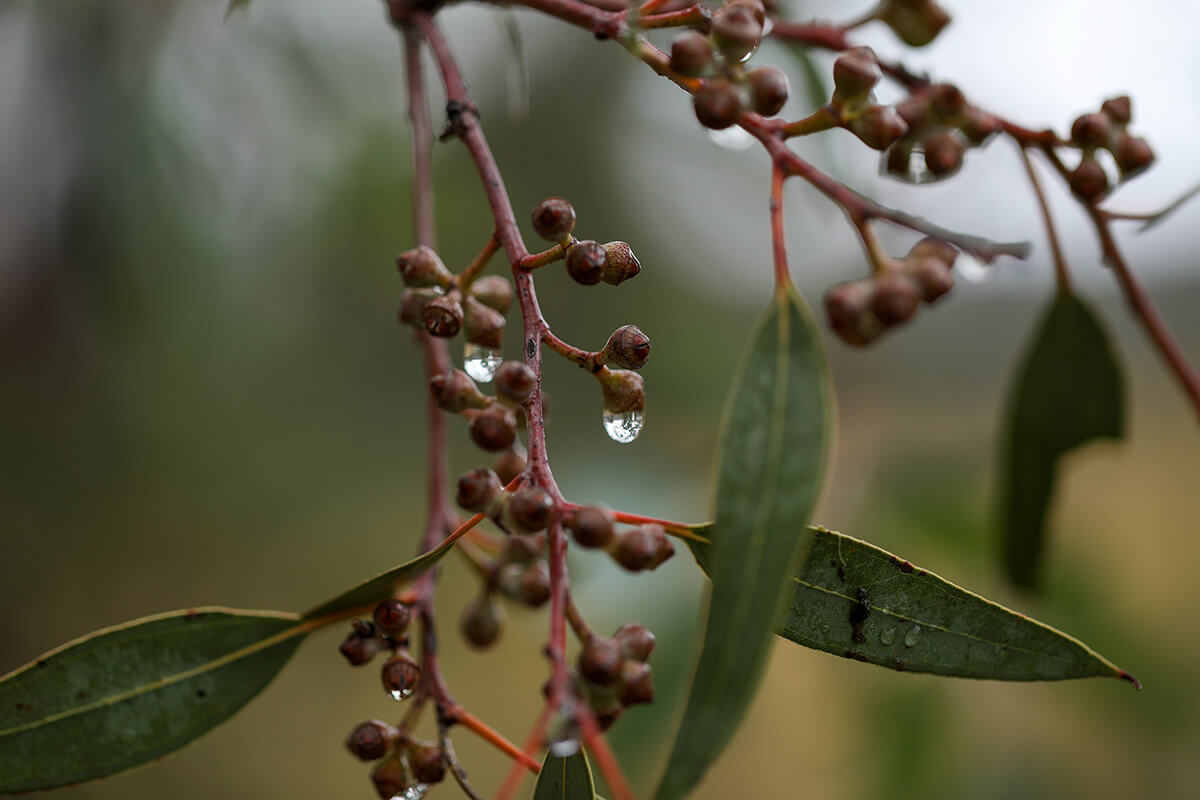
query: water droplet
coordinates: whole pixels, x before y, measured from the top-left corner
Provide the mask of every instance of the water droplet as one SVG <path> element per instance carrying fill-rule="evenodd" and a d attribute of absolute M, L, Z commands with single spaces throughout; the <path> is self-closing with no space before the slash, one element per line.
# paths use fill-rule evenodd
<path fill-rule="evenodd" d="M 388 690 L 389 696 L 394 700 L 401 701 L 411 697 L 414 693 L 414 688 L 410 687 L 407 687 L 403 689 L 392 689 Z"/>
<path fill-rule="evenodd" d="M 923 148 L 919 145 L 914 145 L 909 152 L 905 173 L 893 172 L 888 169 L 889 156 L 892 151 L 887 149 L 881 154 L 880 165 L 880 174 L 911 184 L 926 184 L 939 180 L 939 176 L 935 175 L 928 169 Z"/>
<path fill-rule="evenodd" d="M 955 260 L 954 272 L 967 283 L 976 284 L 985 282 L 993 277 L 993 270 L 981 260 L 975 256 L 965 252 L 960 252 Z"/>
<path fill-rule="evenodd" d="M 922 630 L 920 625 L 914 625 L 906 634 L 904 638 L 904 644 L 908 647 L 913 647 L 918 643 L 922 635 Z"/>
<path fill-rule="evenodd" d="M 561 758 L 567 758 L 576 754 L 579 750 L 580 746 L 578 740 L 574 739 L 564 739 L 551 744 L 549 750 L 555 756 Z"/>
<path fill-rule="evenodd" d="M 402 800 L 421 800 L 430 789 L 430 785 L 423 783 L 417 783 L 410 786 L 402 793 L 392 800 L 399 798 Z"/>
<path fill-rule="evenodd" d="M 614 441 L 620 443 L 630 443 L 636 439 L 644 426 L 644 413 L 640 411 L 629 411 L 621 413 L 616 413 L 605 411 L 602 418 L 604 428 L 608 436 Z"/>
<path fill-rule="evenodd" d="M 752 147 L 755 141 L 753 136 L 739 126 L 734 125 L 720 130 L 706 129 L 706 133 L 712 142 L 725 149 L 736 151 L 743 151 Z"/>
<path fill-rule="evenodd" d="M 762 31 L 762 37 L 765 39 L 772 31 L 774 27 L 774 20 L 769 16 L 764 19 Z"/>
<path fill-rule="evenodd" d="M 471 343 L 465 343 L 463 352 L 464 369 L 471 378 L 480 383 L 490 383 L 493 379 L 496 371 L 503 359 L 498 350 Z"/>
<path fill-rule="evenodd" d="M 896 630 L 892 627 L 888 627 L 880 632 L 880 642 L 884 645 L 890 645 L 894 642 L 896 635 Z"/>

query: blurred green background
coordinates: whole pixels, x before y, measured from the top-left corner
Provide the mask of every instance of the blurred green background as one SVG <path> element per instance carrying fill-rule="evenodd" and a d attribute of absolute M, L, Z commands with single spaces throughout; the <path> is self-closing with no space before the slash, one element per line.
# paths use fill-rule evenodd
<path fill-rule="evenodd" d="M 412 554 L 421 523 L 424 391 L 418 349 L 393 316 L 402 289 L 391 259 L 412 241 L 402 59 L 376 3 L 261 0 L 223 25 L 219 0 L 3 0 L 0 20 L 0 673 L 91 629 L 163 610 L 206 604 L 300 610 Z M 989 514 L 995 446 L 1008 377 L 1052 286 L 1035 210 L 1006 142 L 972 153 L 961 176 L 943 186 L 908 188 L 876 178 L 876 160 L 837 132 L 799 145 L 804 154 L 865 192 L 976 233 L 1036 242 L 1029 263 L 1005 262 L 867 353 L 829 342 L 839 401 L 838 446 L 817 521 L 867 539 L 1080 637 L 1144 681 L 1140 694 L 1115 681 L 1031 685 L 949 680 L 888 672 L 780 643 L 753 711 L 697 797 L 941 798 L 1188 797 L 1200 787 L 1200 693 L 1196 582 L 1199 459 L 1196 421 L 1123 305 L 1068 197 L 1053 196 L 1082 292 L 1104 315 L 1126 364 L 1132 405 L 1128 440 L 1075 454 L 1061 483 L 1044 597 L 1015 597 L 998 577 Z M 671 518 L 704 519 L 716 426 L 731 372 L 769 285 L 765 158 L 713 145 L 694 121 L 686 98 L 613 47 L 526 14 L 516 14 L 531 80 L 524 92 L 500 12 L 473 6 L 444 14 L 519 214 L 550 193 L 573 199 L 582 236 L 631 241 L 645 268 L 635 283 L 583 289 L 552 269 L 537 280 L 547 318 L 567 341 L 596 348 L 615 326 L 634 321 L 653 338 L 646 430 L 635 444 L 618 447 L 603 436 L 597 387 L 571 366 L 548 361 L 549 444 L 557 478 L 568 497 Z M 1150 3 L 1133 22 L 1112 3 L 948 5 L 960 17 L 931 49 L 908 55 L 883 31 L 867 28 L 863 41 L 951 77 L 999 111 L 1059 128 L 1112 92 L 1129 91 L 1162 164 L 1117 197 L 1121 207 L 1155 207 L 1200 175 L 1191 147 L 1197 55 L 1185 41 L 1197 13 L 1176 3 Z M 315 636 L 265 694 L 223 728 L 159 766 L 60 793 L 64 798 L 288 798 L 372 796 L 366 769 L 341 750 L 342 737 L 361 719 L 397 715 L 371 668 L 349 671 L 335 652 L 341 630 Z M 628 714 L 611 737 L 643 791 L 660 768 L 693 656 L 700 574 L 683 553 L 653 576 L 627 576 L 596 556 L 572 561 L 578 602 L 600 630 L 639 618 L 660 635 L 654 664 L 661 702 Z M 445 635 L 446 675 L 460 701 L 519 741 L 540 708 L 544 615 L 513 610 L 501 645 L 483 656 Z M 1188 352 L 1200 360 L 1194 205 L 1146 237 L 1122 239 Z M 788 187 L 789 242 L 794 276 L 813 305 L 827 284 L 862 274 L 861 255 L 838 213 L 806 189 Z M 486 207 L 463 149 L 453 141 L 436 148 L 440 249 L 450 266 L 463 266 L 491 231 Z M 455 742 L 477 785 L 490 794 L 508 767 L 501 756 L 461 731 Z M 475 588 L 463 564 L 449 560 L 439 598 L 447 629 Z M 757 58 L 793 71 L 792 116 L 808 111 L 795 55 L 768 45 Z M 481 463 L 460 426 L 451 427 L 454 475 Z M 830 2 L 797 5 L 796 16 L 857 12 Z M 1124 55 L 1079 71 L 1082 47 Z"/>

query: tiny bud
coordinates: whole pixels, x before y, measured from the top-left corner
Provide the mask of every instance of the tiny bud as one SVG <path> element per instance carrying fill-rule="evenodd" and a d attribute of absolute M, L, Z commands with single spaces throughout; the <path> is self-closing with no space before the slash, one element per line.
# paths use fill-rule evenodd
<path fill-rule="evenodd" d="M 587 240 L 577 242 L 568 249 L 565 259 L 567 272 L 573 280 L 583 285 L 594 285 L 599 283 L 603 278 L 607 260 L 604 247 L 595 241 Z"/>
<path fill-rule="evenodd" d="M 402 797 L 409 788 L 409 783 L 405 767 L 400 757 L 393 757 L 379 763 L 371 774 L 371 779 L 379 797 L 383 800 L 392 800 L 396 797 Z"/>
<path fill-rule="evenodd" d="M 494 587 L 501 595 L 510 599 L 518 599 L 520 595 L 520 580 L 525 568 L 518 564 L 504 564 L 496 573 L 494 577 Z"/>
<path fill-rule="evenodd" d="M 494 349 L 500 349 L 506 320 L 503 314 L 485 305 L 475 298 L 468 295 L 462 303 L 464 336 L 467 342 Z"/>
<path fill-rule="evenodd" d="M 493 465 L 493 469 L 503 485 L 507 485 L 525 469 L 525 459 L 513 449 L 502 452 Z"/>
<path fill-rule="evenodd" d="M 642 377 L 636 372 L 625 370 L 612 370 L 605 368 L 594 374 L 601 383 L 604 402 L 603 406 L 605 411 L 618 414 L 630 411 L 643 411 L 645 404 L 644 383 Z"/>
<path fill-rule="evenodd" d="M 537 541 L 530 538 L 517 536 L 507 538 L 500 555 L 500 560 L 505 563 L 521 565 L 527 565 L 534 562 L 540 554 L 541 548 Z"/>
<path fill-rule="evenodd" d="M 712 39 L 719 52 L 731 63 L 739 63 L 746 59 L 758 46 L 762 38 L 763 24 L 753 10 L 743 4 L 731 4 L 724 7 L 714 14 L 711 30 Z"/>
<path fill-rule="evenodd" d="M 396 729 L 380 721 L 372 720 L 363 722 L 356 726 L 346 740 L 345 745 L 352 754 L 363 761 L 373 761 L 384 757 L 393 745 L 398 733 Z"/>
<path fill-rule="evenodd" d="M 467 642 L 477 649 L 483 649 L 491 646 L 499 638 L 503 610 L 484 595 L 467 605 L 464 609 L 460 622 L 460 629 Z"/>
<path fill-rule="evenodd" d="M 391 598 L 382 602 L 374 608 L 373 617 L 375 625 L 382 634 L 389 636 L 393 636 L 404 633 L 410 624 L 412 616 L 412 610 L 409 605 L 395 598 Z"/>
<path fill-rule="evenodd" d="M 402 323 L 419 328 L 424 328 L 424 323 L 422 317 L 422 312 L 425 306 L 432 300 L 441 296 L 440 292 L 435 289 L 407 289 L 402 296 L 398 317 Z"/>
<path fill-rule="evenodd" d="M 1114 158 L 1121 172 L 1122 178 L 1132 177 L 1146 168 L 1154 161 L 1154 153 L 1144 138 L 1123 134 L 1118 138 L 1113 152 Z"/>
<path fill-rule="evenodd" d="M 513 297 L 513 291 L 511 283 L 504 277 L 497 275 L 490 275 L 479 278 L 471 284 L 470 293 L 478 301 L 501 314 L 506 314 Z"/>
<path fill-rule="evenodd" d="M 623 705 L 630 706 L 652 702 L 654 695 L 653 677 L 651 667 L 644 663 L 630 660 L 623 663 L 620 678 L 621 685 L 620 698 Z"/>
<path fill-rule="evenodd" d="M 910 180 L 910 165 L 913 147 L 911 141 L 906 139 L 897 142 L 886 151 L 885 158 L 885 168 L 888 173 L 905 180 Z"/>
<path fill-rule="evenodd" d="M 503 485 L 499 477 L 492 470 L 484 468 L 478 468 L 467 473 L 458 480 L 456 492 L 456 503 L 465 510 L 477 513 L 490 513 L 492 507 L 503 490 Z"/>
<path fill-rule="evenodd" d="M 406 285 L 413 288 L 440 286 L 444 288 L 450 286 L 454 276 L 445 266 L 438 255 L 429 247 L 422 245 L 414 249 L 406 251 L 397 257 L 396 263 Z"/>
<path fill-rule="evenodd" d="M 537 235 L 551 242 L 562 242 L 574 229 L 576 217 L 575 211 L 569 202 L 559 197 L 551 197 L 544 200 L 535 207 L 532 216 L 532 224 Z"/>
<path fill-rule="evenodd" d="M 498 452 L 510 448 L 516 438 L 516 419 L 511 411 L 499 404 L 494 404 L 478 412 L 471 421 L 469 431 L 473 442 L 482 449 L 489 452 Z"/>
<path fill-rule="evenodd" d="M 947 129 L 943 129 L 932 132 L 924 138 L 922 143 L 926 165 L 930 173 L 939 177 L 947 176 L 958 170 L 962 164 L 965 151 L 965 144 L 962 136 L 957 130 Z"/>
<path fill-rule="evenodd" d="M 848 124 L 848 129 L 870 148 L 882 151 L 888 148 L 908 132 L 908 126 L 894 109 L 886 106 L 873 105 L 867 107 L 851 119 Z"/>
<path fill-rule="evenodd" d="M 518 361 L 505 361 L 497 369 L 493 379 L 497 395 L 516 404 L 524 403 L 531 395 L 536 387 L 537 379 L 532 369 L 522 362 Z"/>
<path fill-rule="evenodd" d="M 932 0 L 888 0 L 881 11 L 879 18 L 883 20 L 903 42 L 912 47 L 919 47 L 930 44 L 950 21 L 949 15 Z"/>
<path fill-rule="evenodd" d="M 948 292 L 954 286 L 954 277 L 948 265 L 942 261 L 931 257 L 922 257 L 915 260 L 910 260 L 911 266 L 909 272 L 917 284 L 924 302 L 932 303 Z"/>
<path fill-rule="evenodd" d="M 412 657 L 403 651 L 396 654 L 385 663 L 381 671 L 381 680 L 386 693 L 394 699 L 400 700 L 409 698 L 416 689 L 421 675 L 420 667 Z"/>
<path fill-rule="evenodd" d="M 486 408 L 489 404 L 489 398 L 480 391 L 472 379 L 462 370 L 450 370 L 433 376 L 430 380 L 430 389 L 439 408 L 452 413 L 458 413 L 464 410 Z"/>
<path fill-rule="evenodd" d="M 621 651 L 617 644 L 611 639 L 593 635 L 584 643 L 578 658 L 579 671 L 589 681 L 600 686 L 609 686 L 616 682 L 621 674 L 623 661 Z"/>
<path fill-rule="evenodd" d="M 826 314 L 831 328 L 845 343 L 855 346 L 864 346 L 875 340 L 883 331 L 882 325 L 870 310 L 869 304 L 874 284 L 869 279 L 835 284 L 827 290 L 824 299 Z"/>
<path fill-rule="evenodd" d="M 449 338 L 455 336 L 462 327 L 463 319 L 463 307 L 454 295 L 443 295 L 430 300 L 423 308 L 421 312 L 422 323 L 426 331 L 436 337 Z"/>
<path fill-rule="evenodd" d="M 742 101 L 741 94 L 733 84 L 725 79 L 707 80 L 693 96 L 693 106 L 697 119 L 706 127 L 716 130 L 728 128 L 734 124 L 742 110 Z"/>
<path fill-rule="evenodd" d="M 518 596 L 527 605 L 534 608 L 544 605 L 551 598 L 551 587 L 548 567 L 545 561 L 535 561 L 524 570 L 520 577 L 518 587 Z"/>
<path fill-rule="evenodd" d="M 674 549 L 661 526 L 650 524 L 646 524 L 626 531 L 617 537 L 613 558 L 623 567 L 632 572 L 654 569 L 674 554 Z"/>
<path fill-rule="evenodd" d="M 895 105 L 895 109 L 911 130 L 916 131 L 924 127 L 930 122 L 931 106 L 929 96 L 923 93 L 908 96 Z"/>
<path fill-rule="evenodd" d="M 672 41 L 670 49 L 670 69 L 686 77 L 700 77 L 709 69 L 713 62 L 713 55 L 708 38 L 696 31 L 689 31 L 680 35 Z"/>
<path fill-rule="evenodd" d="M 948 267 L 952 266 L 958 255 L 958 250 L 952 245 L 942 240 L 931 237 L 924 237 L 913 245 L 905 259 L 932 258 L 941 262 Z"/>
<path fill-rule="evenodd" d="M 746 81 L 749 92 L 751 109 L 763 116 L 774 116 L 782 110 L 789 96 L 788 76 L 779 69 L 767 66 L 755 69 L 746 74 Z"/>
<path fill-rule="evenodd" d="M 835 61 L 833 67 L 834 90 L 834 104 L 856 101 L 865 98 L 879 81 L 882 75 L 874 51 L 868 47 L 854 47 L 841 54 Z"/>
<path fill-rule="evenodd" d="M 967 106 L 963 112 L 963 120 L 959 127 L 970 144 L 976 146 L 983 144 L 986 140 L 1000 131 L 1001 127 L 1000 121 L 995 117 L 973 106 Z"/>
<path fill-rule="evenodd" d="M 383 647 L 383 643 L 377 639 L 361 635 L 357 632 L 353 632 L 339 645 L 339 651 L 351 666 L 362 666 L 369 662 Z"/>
<path fill-rule="evenodd" d="M 431 744 L 412 742 L 407 746 L 407 758 L 413 777 L 418 783 L 429 784 L 435 784 L 440 782 L 444 779 L 445 771 L 445 763 L 442 751 L 439 747 Z"/>
<path fill-rule="evenodd" d="M 940 83 L 930 87 L 929 93 L 931 110 L 943 119 L 955 117 L 963 111 L 966 104 L 965 98 L 961 90 L 955 85 L 948 83 Z"/>
<path fill-rule="evenodd" d="M 1086 201 L 1092 201 L 1104 194 L 1107 190 L 1109 182 L 1107 174 L 1104 169 L 1095 159 L 1085 157 L 1069 176 L 1069 184 L 1073 194 Z"/>
<path fill-rule="evenodd" d="M 1071 140 L 1076 144 L 1085 148 L 1095 148 L 1104 146 L 1108 143 L 1112 127 L 1112 119 L 1105 113 L 1093 113 L 1080 115 L 1073 123 L 1071 127 Z"/>
<path fill-rule="evenodd" d="M 614 366 L 627 369 L 639 369 L 647 362 L 650 353 L 651 341 L 636 325 L 624 325 L 617 329 L 609 338 L 602 352 L 605 362 Z"/>
<path fill-rule="evenodd" d="M 1101 112 L 1105 114 L 1115 123 L 1119 125 L 1126 125 L 1132 120 L 1132 114 L 1131 101 L 1128 95 L 1122 95 L 1104 101 L 1101 106 Z"/>
<path fill-rule="evenodd" d="M 513 494 L 508 505 L 508 517 L 518 533 L 535 533 L 545 529 L 553 522 L 557 515 L 555 503 L 549 492 L 542 488 L 534 486 L 522 488 Z"/>
<path fill-rule="evenodd" d="M 616 632 L 613 637 L 620 648 L 625 658 L 640 662 L 646 662 L 652 653 L 656 643 L 656 636 L 641 623 L 631 622 L 620 627 Z"/>
<path fill-rule="evenodd" d="M 596 548 L 604 548 L 610 543 L 615 533 L 613 516 L 611 512 L 596 507 L 586 506 L 578 509 L 573 513 L 567 522 L 567 527 L 571 530 L 574 540 L 582 547 L 591 549 Z"/>
<path fill-rule="evenodd" d="M 602 245 L 605 251 L 606 261 L 603 277 L 604 282 L 615 286 L 637 275 L 641 271 L 640 263 L 628 243 L 621 241 L 612 241 Z"/>
<path fill-rule="evenodd" d="M 870 301 L 871 310 L 879 321 L 886 327 L 892 327 L 908 321 L 915 315 L 921 300 L 920 292 L 914 281 L 905 275 L 889 274 L 875 279 Z"/>

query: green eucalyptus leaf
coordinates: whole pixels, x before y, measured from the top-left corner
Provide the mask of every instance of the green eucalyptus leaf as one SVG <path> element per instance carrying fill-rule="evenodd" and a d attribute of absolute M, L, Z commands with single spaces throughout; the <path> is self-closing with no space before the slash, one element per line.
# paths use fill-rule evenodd
<path fill-rule="evenodd" d="M 792 531 L 807 524 L 818 495 L 827 445 L 830 399 L 824 359 L 812 319 L 799 296 L 791 289 L 778 292 L 757 326 L 748 352 L 733 385 L 721 436 L 715 517 L 724 535 L 713 544 L 712 588 L 703 646 L 680 728 L 656 796 L 662 800 L 681 797 L 691 791 L 731 738 L 754 695 L 770 649 L 772 627 L 800 541 Z"/>
<path fill-rule="evenodd" d="M 1095 677 L 1117 677 L 1138 685 L 1134 678 L 1074 638 L 984 598 L 869 543 L 820 527 L 788 528 L 810 542 L 803 564 L 787 578 L 789 598 L 775 624 L 776 633 L 790 641 L 832 654 L 898 670 L 960 677 L 1016 681 L 1045 681 Z M 707 572 L 711 566 L 714 545 L 686 540 L 700 567 Z M 721 538 L 717 526 L 697 526 L 694 531 L 714 542 Z"/>
<path fill-rule="evenodd" d="M 559 757 L 548 751 L 544 761 L 535 786 L 533 800 L 597 800 L 591 768 L 581 747 L 573 755 L 566 757 Z"/>
<path fill-rule="evenodd" d="M 1124 393 L 1121 372 L 1102 326 L 1085 304 L 1075 296 L 1060 291 L 1048 312 L 1021 368 L 1010 405 L 1005 436 L 998 512 L 1005 568 L 1012 583 L 1029 589 L 1037 586 L 1039 566 L 1045 548 L 1047 513 L 1051 501 L 1061 457 L 1092 440 L 1122 437 L 1124 428 Z"/>
<path fill-rule="evenodd" d="M 90 634 L 43 656 L 0 679 L 0 795 L 48 789 L 113 775 L 171 753 L 229 718 L 267 685 L 290 658 L 310 628 L 292 614 L 204 608 L 149 617 Z"/>

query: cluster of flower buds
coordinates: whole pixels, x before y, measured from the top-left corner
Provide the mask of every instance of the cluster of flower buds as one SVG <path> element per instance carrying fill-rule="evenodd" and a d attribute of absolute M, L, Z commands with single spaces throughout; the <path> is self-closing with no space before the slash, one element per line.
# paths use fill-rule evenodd
<path fill-rule="evenodd" d="M 953 287 L 952 267 L 957 255 L 956 249 L 943 241 L 927 237 L 915 244 L 904 258 L 890 260 L 881 273 L 865 279 L 833 285 L 826 293 L 824 303 L 830 326 L 843 341 L 853 346 L 864 346 L 876 340 L 887 330 L 907 322 L 915 315 L 921 302 L 933 303 Z"/>
<path fill-rule="evenodd" d="M 948 83 L 939 83 L 916 91 L 896 105 L 896 110 L 907 126 L 908 133 L 893 144 L 884 156 L 884 169 L 890 175 L 912 183 L 927 183 L 951 176 L 961 168 L 967 148 L 980 146 L 1001 129 L 999 120 L 968 102 L 958 87 Z"/>
<path fill-rule="evenodd" d="M 655 635 L 640 623 L 627 623 L 617 630 L 611 638 L 591 634 L 584 643 L 577 660 L 576 685 L 581 695 L 586 698 L 601 728 L 608 729 L 628 707 L 652 702 L 654 695 L 652 670 L 647 662 L 655 646 Z"/>
<path fill-rule="evenodd" d="M 756 51 L 764 35 L 765 11 L 761 0 L 731 0 L 714 13 L 708 37 L 696 31 L 685 32 L 671 43 L 669 64 L 672 71 L 683 77 L 704 79 L 693 98 L 694 111 L 700 122 L 708 128 L 719 130 L 732 126 L 744 110 L 773 117 L 781 111 L 789 96 L 788 77 L 780 70 L 770 66 L 747 70 L 742 66 Z"/>
<path fill-rule="evenodd" d="M 592 240 L 577 240 L 572 235 L 576 221 L 576 212 L 569 202 L 559 197 L 550 197 L 537 204 L 532 214 L 532 224 L 537 235 L 548 241 L 561 245 L 564 249 L 567 272 L 577 282 L 583 285 L 593 285 L 603 282 L 616 286 L 640 273 L 640 263 L 628 243 L 620 241 L 602 243 Z"/>
<path fill-rule="evenodd" d="M 674 547 L 662 526 L 655 524 L 643 524 L 618 531 L 613 513 L 599 507 L 583 506 L 568 514 L 564 519 L 564 525 L 570 532 L 575 542 L 584 549 L 603 549 L 622 567 L 632 572 L 654 570 L 674 555 Z"/>
<path fill-rule="evenodd" d="M 347 749 L 356 757 L 365 762 L 375 761 L 379 762 L 372 771 L 371 778 L 379 796 L 385 800 L 397 797 L 420 796 L 429 785 L 440 783 L 444 779 L 446 766 L 444 753 L 438 745 L 409 738 L 397 728 L 377 720 L 368 720 L 355 727 L 345 742 Z M 423 787 L 414 796 L 413 789 L 417 787 Z"/>
<path fill-rule="evenodd" d="M 934 40 L 941 31 L 951 20 L 950 15 L 933 0 L 887 0 L 881 6 L 877 13 L 878 18 L 885 22 L 901 40 L 910 46 L 917 47 L 925 46 Z"/>
<path fill-rule="evenodd" d="M 894 108 L 877 104 L 873 91 L 882 74 L 873 50 L 868 47 L 855 47 L 844 52 L 835 61 L 833 68 L 834 90 L 828 107 L 838 125 L 851 132 L 872 149 L 883 150 L 908 132 L 908 127 Z"/>
<path fill-rule="evenodd" d="M 1131 178 L 1150 166 L 1154 159 L 1153 151 L 1144 138 L 1130 134 L 1127 129 L 1132 117 L 1131 101 L 1127 95 L 1105 100 L 1098 112 L 1081 115 L 1073 123 L 1071 129 L 1071 142 L 1080 148 L 1082 155 L 1079 165 L 1070 173 L 1069 181 L 1072 191 L 1083 200 L 1092 201 L 1101 198 L 1110 188 L 1108 173 L 1095 157 L 1100 150 L 1107 150 L 1112 156 L 1120 173 L 1120 180 Z"/>
<path fill-rule="evenodd" d="M 430 389 L 436 403 L 443 410 L 461 415 L 469 420 L 469 432 L 473 442 L 486 452 L 509 453 L 506 474 L 522 458 L 512 450 L 517 444 L 518 411 L 523 403 L 532 395 L 537 386 L 536 376 L 528 366 L 518 361 L 504 361 L 495 368 L 493 375 L 495 397 L 483 393 L 470 375 L 460 370 L 452 370 L 434 375 L 430 380 Z"/>
<path fill-rule="evenodd" d="M 369 662 L 378 653 L 386 650 L 392 654 L 382 667 L 381 679 L 385 692 L 395 700 L 405 700 L 415 692 L 421 676 L 420 667 L 408 651 L 408 638 L 406 633 L 412 618 L 412 607 L 395 597 L 381 602 L 375 609 L 371 621 L 354 620 L 351 632 L 338 648 L 341 653 L 352 666 L 362 666 Z"/>

